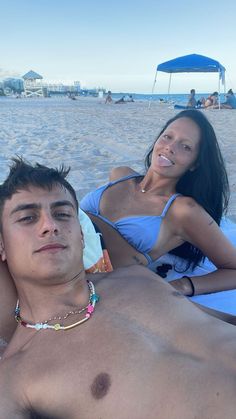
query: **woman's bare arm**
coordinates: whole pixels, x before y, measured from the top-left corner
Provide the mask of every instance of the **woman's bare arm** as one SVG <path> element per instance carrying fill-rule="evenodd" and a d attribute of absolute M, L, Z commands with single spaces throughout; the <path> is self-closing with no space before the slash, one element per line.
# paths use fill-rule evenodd
<path fill-rule="evenodd" d="M 97 226 L 101 232 L 107 249 L 108 251 L 111 262 L 114 269 L 121 267 L 133 265 L 137 264 L 146 266 L 148 262 L 145 256 L 139 252 L 124 239 L 114 228 L 98 217 L 87 213 L 90 218 Z"/>
<path fill-rule="evenodd" d="M 188 241 L 201 250 L 217 268 L 217 270 L 206 275 L 192 277 L 196 295 L 233 289 L 236 289 L 236 249 L 226 237 L 216 223 L 208 213 L 191 199 L 187 198 L 183 198 L 187 205 L 183 206 L 177 217 L 176 223 L 178 224 L 179 232 L 184 241 Z M 191 286 L 187 278 L 182 278 L 171 282 L 173 286 L 185 295 L 190 295 L 192 291 Z"/>

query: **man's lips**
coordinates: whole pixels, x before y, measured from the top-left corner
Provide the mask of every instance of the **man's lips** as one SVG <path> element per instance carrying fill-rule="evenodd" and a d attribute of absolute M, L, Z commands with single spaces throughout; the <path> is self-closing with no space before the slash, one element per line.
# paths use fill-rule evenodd
<path fill-rule="evenodd" d="M 46 251 L 56 251 L 65 249 L 68 246 L 63 245 L 59 243 L 50 243 L 52 244 L 48 244 L 41 247 L 34 252 L 34 253 L 38 253 Z"/>

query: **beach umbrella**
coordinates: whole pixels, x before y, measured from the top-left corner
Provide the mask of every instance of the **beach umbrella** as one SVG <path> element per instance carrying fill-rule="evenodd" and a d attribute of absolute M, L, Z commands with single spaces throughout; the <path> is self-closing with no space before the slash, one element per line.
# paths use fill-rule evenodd
<path fill-rule="evenodd" d="M 175 58 L 169 61 L 164 62 L 158 65 L 156 69 L 155 77 L 152 90 L 152 94 L 153 94 L 156 82 L 158 70 L 160 72 L 170 73 L 169 74 L 168 95 L 170 92 L 172 74 L 175 73 L 203 72 L 214 72 L 218 73 L 218 83 L 219 99 L 220 97 L 220 90 L 221 82 L 224 87 L 225 85 L 225 68 L 217 61 L 211 58 L 202 55 L 196 54 L 191 54 L 189 55 L 183 56 Z M 219 108 L 220 106 L 220 98 L 219 100 Z"/>

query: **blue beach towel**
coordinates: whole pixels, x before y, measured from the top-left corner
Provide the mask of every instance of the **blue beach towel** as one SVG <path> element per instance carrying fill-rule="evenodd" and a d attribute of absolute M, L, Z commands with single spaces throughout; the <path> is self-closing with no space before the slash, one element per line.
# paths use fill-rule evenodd
<path fill-rule="evenodd" d="M 189 298 L 192 301 L 202 305 L 216 310 L 225 312 L 236 316 L 236 289 L 232 290 L 224 291 L 214 293 L 194 296 Z M 227 218 L 223 218 L 221 224 L 221 228 L 226 237 L 229 239 L 232 244 L 236 247 L 236 224 Z M 217 269 L 216 268 L 215 265 L 206 258 L 205 262 L 196 267 L 193 272 L 190 270 L 183 274 L 191 277 L 192 277 L 209 273 Z M 167 254 L 158 260 L 163 262 L 161 263 L 170 263 L 172 266 L 178 259 L 176 256 Z M 183 273 L 178 273 L 173 270 L 169 271 L 166 279 L 168 282 L 175 279 L 182 277 Z"/>

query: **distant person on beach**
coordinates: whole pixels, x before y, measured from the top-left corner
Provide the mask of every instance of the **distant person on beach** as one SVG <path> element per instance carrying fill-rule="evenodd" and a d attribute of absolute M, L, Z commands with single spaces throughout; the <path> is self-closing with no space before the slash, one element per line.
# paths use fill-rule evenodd
<path fill-rule="evenodd" d="M 230 109 L 236 109 L 236 99 L 232 89 L 229 89 L 226 95 L 226 101 L 221 104 L 221 108 Z"/>
<path fill-rule="evenodd" d="M 159 101 L 159 103 L 166 103 L 169 102 L 165 99 L 164 98 L 160 98 Z"/>
<path fill-rule="evenodd" d="M 232 289 L 236 288 L 236 249 L 226 238 L 219 227 L 223 211 L 227 209 L 229 194 L 228 179 L 224 163 L 213 127 L 201 111 L 194 110 L 186 110 L 177 114 L 167 122 L 152 146 L 146 157 L 145 164 L 148 171 L 143 175 L 128 167 L 119 167 L 112 170 L 109 183 L 86 195 L 81 201 L 81 207 L 99 227 L 102 232 L 114 268 L 136 264 L 142 264 L 155 271 L 158 266 L 160 257 L 170 252 L 180 257 L 186 262 L 181 270 L 183 277 L 170 282 L 174 287 L 185 295 L 190 296 Z M 206 255 L 218 269 L 204 276 L 186 277 L 184 271 L 193 269 L 203 260 Z"/>
<path fill-rule="evenodd" d="M 116 101 L 115 100 L 115 104 L 122 104 L 126 102 L 125 100 L 125 96 L 123 95 L 121 98 Z"/>
<path fill-rule="evenodd" d="M 218 108 L 218 92 L 213 92 L 205 101 L 204 107 L 207 108 L 213 108 L 217 106 Z"/>
<path fill-rule="evenodd" d="M 105 99 L 105 104 L 108 103 L 112 103 L 113 101 L 112 96 L 110 95 L 112 95 L 111 91 L 108 91 L 107 95 Z"/>
<path fill-rule="evenodd" d="M 204 108 L 206 99 L 204 98 L 206 97 L 201 97 L 201 98 L 197 100 L 197 108 Z"/>
<path fill-rule="evenodd" d="M 70 98 L 72 100 L 76 100 L 75 94 L 70 92 L 69 91 L 68 98 Z"/>
<path fill-rule="evenodd" d="M 190 92 L 190 94 L 188 100 L 187 107 L 194 108 L 197 106 L 197 102 L 195 98 L 195 89 L 191 89 Z"/>
<path fill-rule="evenodd" d="M 133 96 L 132 95 L 128 95 L 127 100 L 126 98 L 126 102 L 134 102 Z"/>
<path fill-rule="evenodd" d="M 18 297 L 15 312 L 17 328 L 0 362 L 0 418 L 5 419 L 91 419 L 158 418 L 185 419 L 194 418 L 234 419 L 236 407 L 235 395 L 236 387 L 236 327 L 210 316 L 185 299 L 159 277 L 143 267 L 137 266 L 117 270 L 112 273 L 85 275 L 82 258 L 84 243 L 78 218 L 78 204 L 75 191 L 65 178 L 69 171 L 62 169 L 58 170 L 42 166 L 33 166 L 21 161 L 15 161 L 6 180 L 0 187 L 1 254 L 2 262 L 7 263 L 17 289 Z"/>

